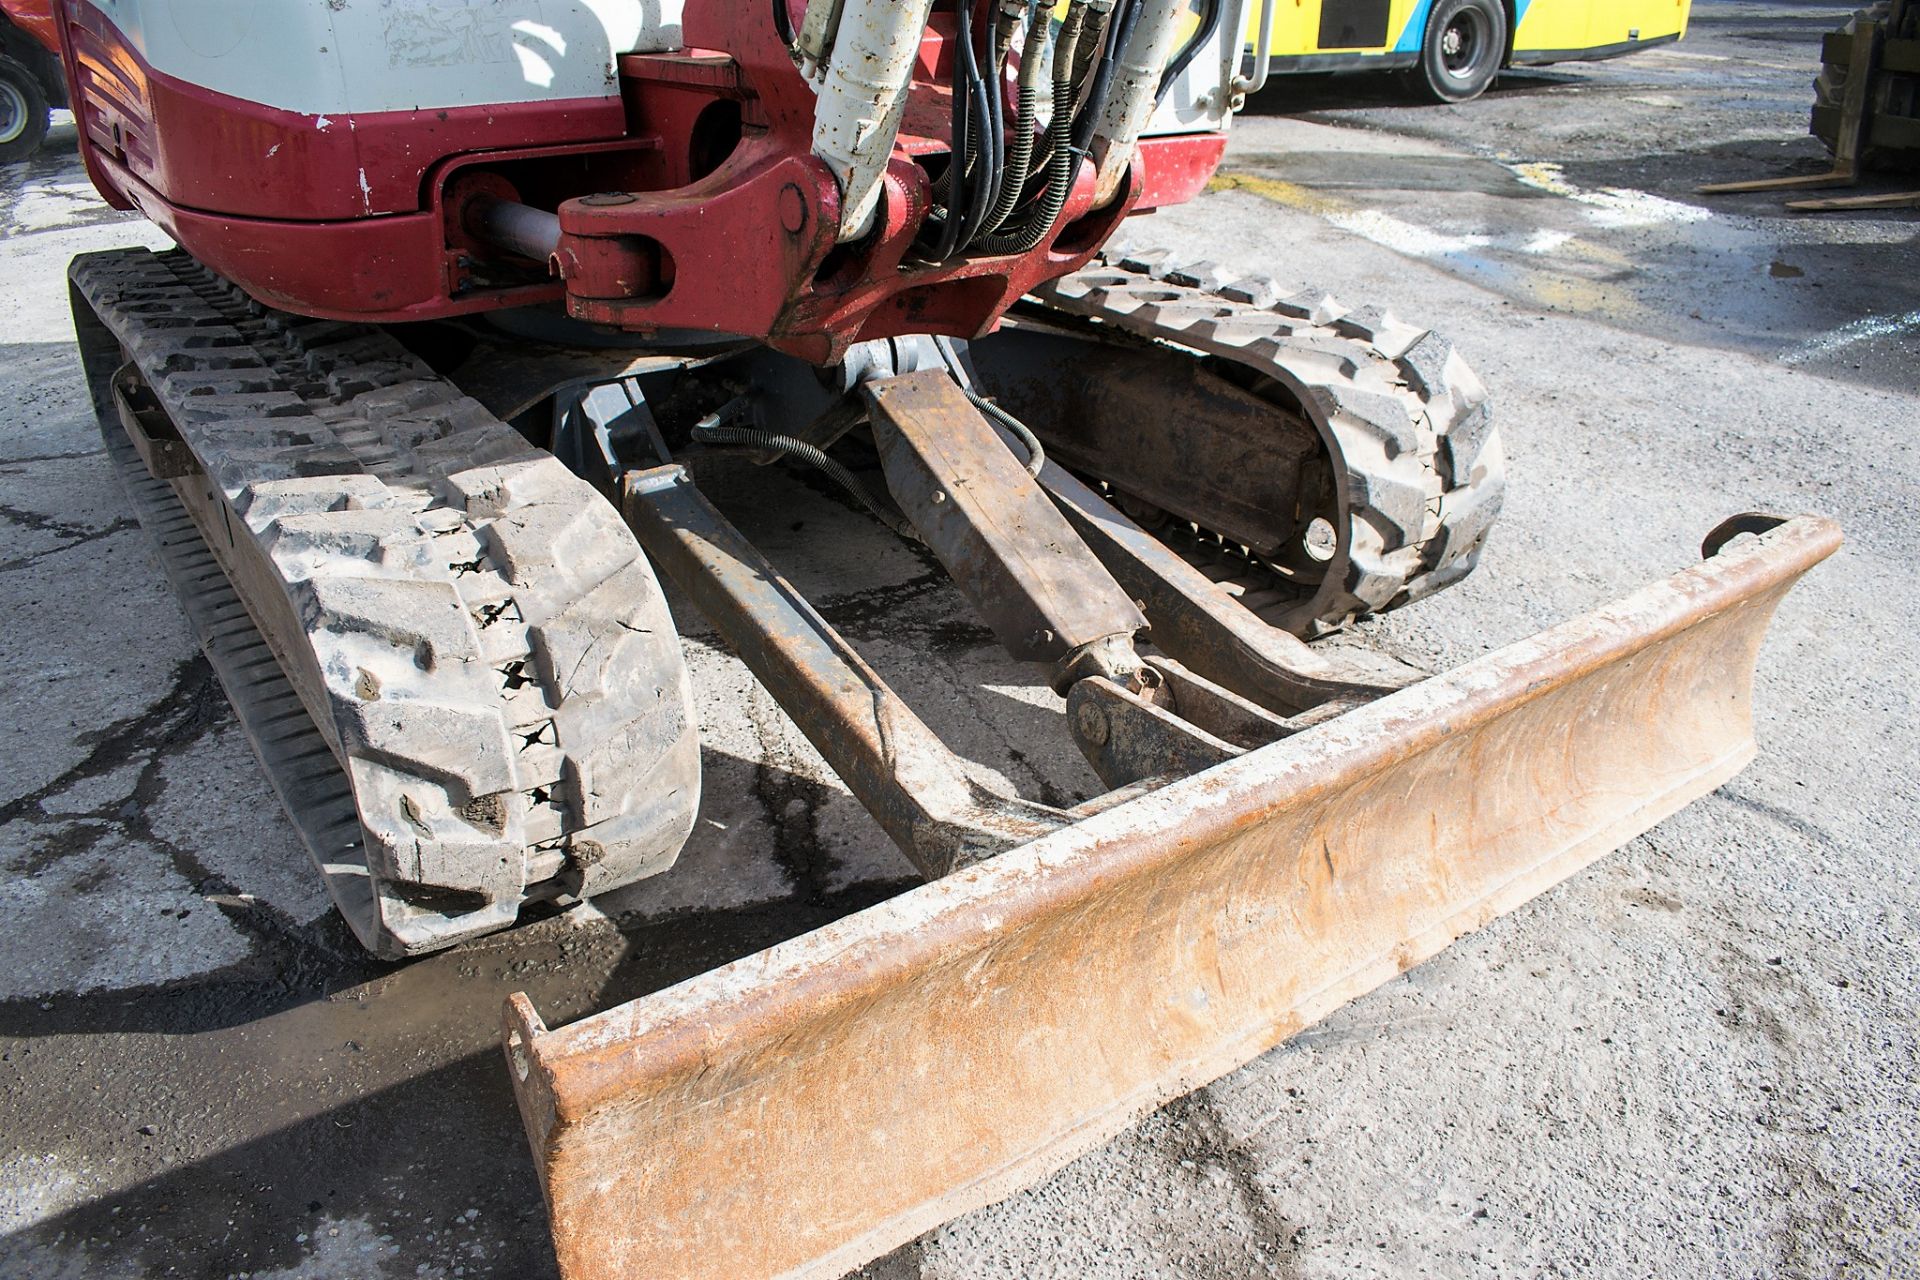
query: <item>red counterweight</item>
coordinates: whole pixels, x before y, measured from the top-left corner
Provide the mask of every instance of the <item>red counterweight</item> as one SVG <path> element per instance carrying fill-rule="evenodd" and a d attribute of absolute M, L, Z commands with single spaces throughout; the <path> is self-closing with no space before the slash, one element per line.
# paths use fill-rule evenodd
<path fill-rule="evenodd" d="M 309 315 L 375 321 L 420 320 L 563 299 L 575 318 L 634 331 L 694 330 L 742 336 L 816 362 L 829 362 L 856 341 L 925 331 L 967 337 L 990 330 L 1019 296 L 1082 265 L 1129 213 L 1191 199 L 1210 177 L 1225 146 L 1219 131 L 1145 138 L 1119 194 L 1095 211 L 1091 168 L 1084 162 L 1062 214 L 1038 245 L 1025 253 L 924 262 L 912 254 L 932 205 L 930 176 L 946 165 L 955 12 L 942 0 L 928 25 L 873 228 L 856 242 L 836 243 L 840 191 L 827 164 L 813 154 L 816 98 L 761 3 L 688 5 L 680 51 L 618 57 L 619 99 L 357 114 L 318 130 L 312 118 L 209 91 L 154 70 L 105 13 L 80 0 L 66 0 L 61 9 L 63 43 L 89 169 L 110 201 L 138 208 L 201 260 L 269 304 Z M 546 252 L 475 234 L 476 210 L 505 201 L 547 214 Z"/>

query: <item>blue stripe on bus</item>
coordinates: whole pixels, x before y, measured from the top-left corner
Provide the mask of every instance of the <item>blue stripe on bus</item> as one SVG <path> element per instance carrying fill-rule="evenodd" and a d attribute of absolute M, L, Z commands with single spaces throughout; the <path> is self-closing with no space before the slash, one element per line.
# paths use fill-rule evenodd
<path fill-rule="evenodd" d="M 1434 0 L 1419 0 L 1393 49 L 1394 52 L 1417 52 L 1421 49 L 1428 18 Z M 1533 0 L 1514 0 L 1514 26 L 1517 31 Z"/>
<path fill-rule="evenodd" d="M 1418 52 L 1421 48 L 1428 17 L 1434 0 L 1420 0 L 1415 6 L 1393 50 L 1395 52 Z"/>

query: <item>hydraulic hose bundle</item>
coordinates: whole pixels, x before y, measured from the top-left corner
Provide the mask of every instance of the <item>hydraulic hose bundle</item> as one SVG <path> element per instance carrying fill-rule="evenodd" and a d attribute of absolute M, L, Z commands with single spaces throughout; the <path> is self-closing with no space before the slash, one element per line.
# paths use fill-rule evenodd
<path fill-rule="evenodd" d="M 1014 131 L 1006 167 L 994 205 L 982 230 L 986 235 L 995 232 L 1004 224 L 1017 205 L 1031 171 L 1038 111 L 1040 82 L 1051 26 L 1039 0 L 1029 0 L 1026 36 L 1021 52 L 1018 70 Z M 1012 29 L 1008 27 L 1005 44 L 1010 49 Z"/>
<path fill-rule="evenodd" d="M 1053 236 L 1084 159 L 1095 162 L 1097 205 L 1114 198 L 1154 112 L 1201 48 L 1214 41 L 1222 20 L 1222 0 L 1073 0 L 1061 7 L 1049 0 L 951 0 L 950 142 L 947 165 L 931 184 L 932 203 L 918 250 L 927 261 L 944 262 L 968 253 L 1029 254 Z M 940 0 L 810 0 L 797 33 L 786 0 L 774 5 L 775 29 L 819 95 L 813 152 L 831 166 L 843 192 L 840 241 L 858 240 L 870 231 L 888 158 L 912 90 L 915 56 Z M 1188 37 L 1176 45 L 1176 32 L 1197 17 Z M 1043 92 L 1050 110 L 1042 127 Z M 1008 77 L 1015 81 L 1009 112 Z"/>
<path fill-rule="evenodd" d="M 1026 253 L 1044 242 L 1056 225 L 1103 103 L 1107 85 L 1099 71 L 1110 66 L 1113 46 L 1126 38 L 1140 0 L 1072 0 L 1057 29 L 1045 0 L 1003 3 L 991 23 L 976 22 L 974 0 L 956 0 L 957 35 L 952 90 L 952 161 L 934 185 L 935 210 L 925 251 L 936 262 L 970 251 L 998 254 Z M 1005 88 L 1016 28 L 1023 22 L 1011 139 L 1005 121 Z M 1097 61 L 1081 56 L 1089 28 L 1103 16 L 1102 55 Z M 1039 126 L 1040 78 L 1049 64 L 1051 114 L 1043 135 Z"/>

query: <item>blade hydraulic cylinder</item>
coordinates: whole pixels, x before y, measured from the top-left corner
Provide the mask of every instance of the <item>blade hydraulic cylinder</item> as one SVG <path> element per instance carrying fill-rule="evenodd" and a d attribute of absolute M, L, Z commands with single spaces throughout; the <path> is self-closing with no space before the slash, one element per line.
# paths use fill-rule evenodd
<path fill-rule="evenodd" d="M 1107 673 L 1124 679 L 1141 665 L 1131 654 L 1130 637 L 1147 626 L 1144 616 L 946 370 L 926 370 L 868 384 L 866 391 L 874 408 L 874 430 L 889 488 L 910 519 L 1013 657 L 1056 664 L 1057 688 L 1115 658 L 1121 668 Z"/>

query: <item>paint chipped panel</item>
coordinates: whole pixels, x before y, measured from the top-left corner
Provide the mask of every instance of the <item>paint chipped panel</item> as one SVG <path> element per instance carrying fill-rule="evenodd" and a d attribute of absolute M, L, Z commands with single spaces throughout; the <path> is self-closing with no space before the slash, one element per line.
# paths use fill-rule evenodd
<path fill-rule="evenodd" d="M 383 6 L 383 34 L 389 67 L 395 69 L 503 64 L 513 62 L 513 21 L 508 11 L 496 4 L 390 4 Z"/>

